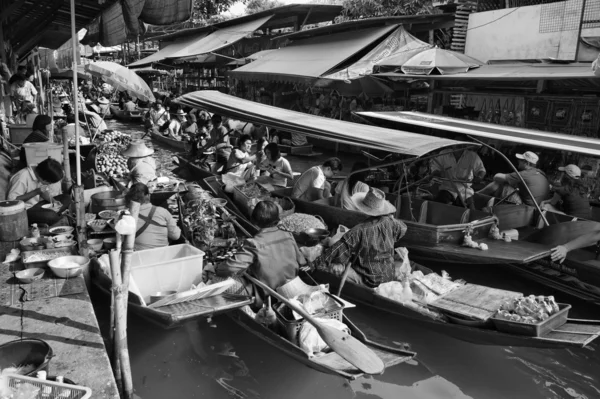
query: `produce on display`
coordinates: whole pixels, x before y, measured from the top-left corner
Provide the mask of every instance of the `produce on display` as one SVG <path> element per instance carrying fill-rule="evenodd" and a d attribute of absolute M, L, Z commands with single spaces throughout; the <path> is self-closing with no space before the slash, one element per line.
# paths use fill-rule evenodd
<path fill-rule="evenodd" d="M 125 147 L 127 147 L 131 142 L 132 138 L 129 134 L 114 130 L 105 130 L 103 134 L 100 139 L 106 142 L 112 142 L 117 143 Z"/>
<path fill-rule="evenodd" d="M 102 137 L 103 143 L 98 146 L 98 152 L 96 156 L 96 170 L 100 173 L 105 173 L 111 177 L 119 178 L 127 176 L 129 172 L 127 165 L 127 158 L 120 155 L 122 151 L 124 151 L 131 142 L 131 135 L 117 131 L 107 131 Z"/>
<path fill-rule="evenodd" d="M 559 307 L 553 296 L 543 297 L 545 296 L 531 296 L 518 298 L 503 304 L 496 314 L 496 319 L 502 319 L 511 321 L 531 324 L 535 324 L 546 320 L 551 316 L 555 314 L 559 311 Z"/>
<path fill-rule="evenodd" d="M 279 224 L 279 228 L 286 231 L 294 233 L 300 233 L 305 231 L 311 228 L 322 229 L 327 229 L 323 222 L 314 216 L 308 214 L 300 213 L 294 213 L 282 219 Z"/>
<path fill-rule="evenodd" d="M 211 195 L 204 198 L 195 199 L 187 203 L 184 212 L 184 219 L 183 221 L 191 233 L 191 239 L 194 244 L 205 249 L 215 244 L 215 238 L 221 239 L 220 241 L 234 240 L 238 237 L 232 222 L 233 218 L 225 209 L 216 206 L 211 200 Z"/>
<path fill-rule="evenodd" d="M 237 188 L 241 191 L 241 193 L 250 198 L 254 198 L 262 196 L 268 196 L 270 195 L 269 191 L 259 185 L 255 183 L 249 183 L 242 186 L 238 186 Z"/>

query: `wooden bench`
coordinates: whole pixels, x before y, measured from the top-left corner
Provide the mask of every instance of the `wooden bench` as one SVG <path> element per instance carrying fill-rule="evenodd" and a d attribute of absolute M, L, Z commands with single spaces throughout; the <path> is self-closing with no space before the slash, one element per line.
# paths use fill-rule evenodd
<path fill-rule="evenodd" d="M 397 207 L 396 218 L 408 221 L 418 222 L 421 223 L 425 223 L 427 213 L 428 201 L 422 199 L 411 197 L 409 201 L 409 196 L 402 195 L 400 199 L 400 207 L 398 208 L 396 200 L 389 196 L 388 200 Z"/>

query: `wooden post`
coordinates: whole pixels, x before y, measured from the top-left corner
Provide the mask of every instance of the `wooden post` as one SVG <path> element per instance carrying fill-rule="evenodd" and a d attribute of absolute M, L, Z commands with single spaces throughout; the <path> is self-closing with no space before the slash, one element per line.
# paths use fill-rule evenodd
<path fill-rule="evenodd" d="M 3 22 L 1 17 L 0 20 L 0 57 L 2 62 L 8 65 L 8 63 L 5 51 L 4 41 Z"/>
<path fill-rule="evenodd" d="M 121 301 L 122 294 L 120 293 L 121 285 L 120 251 L 120 236 L 117 232 L 116 243 L 117 241 L 117 248 L 109 252 L 111 266 L 112 288 L 111 292 L 112 296 L 111 305 L 111 329 L 110 334 L 113 339 L 112 343 L 113 347 L 112 355 L 114 374 L 118 390 L 121 397 L 123 397 L 123 388 L 120 355 L 122 350 L 121 346 L 122 344 L 118 334 L 114 330 L 118 330 L 119 326 L 118 322 L 120 315 L 120 309 L 119 304 Z"/>
<path fill-rule="evenodd" d="M 64 174 L 65 176 L 63 180 L 64 190 L 65 192 L 69 190 L 72 184 L 69 156 L 68 135 L 66 129 L 62 129 L 63 151 L 64 158 L 63 160 Z"/>

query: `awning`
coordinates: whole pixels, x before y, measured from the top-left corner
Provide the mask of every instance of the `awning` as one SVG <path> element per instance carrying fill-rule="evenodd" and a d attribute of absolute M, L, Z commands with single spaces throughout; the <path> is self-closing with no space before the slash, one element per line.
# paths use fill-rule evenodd
<path fill-rule="evenodd" d="M 433 46 L 422 41 L 409 34 L 403 26 L 399 26 L 395 31 L 358 61 L 340 71 L 324 76 L 322 78 L 340 80 L 349 80 L 358 79 L 364 76 L 372 74 L 374 65 L 388 65 L 391 63 L 387 60 L 402 58 L 407 60 L 421 51 L 432 48 Z"/>
<path fill-rule="evenodd" d="M 207 36 L 207 32 L 193 37 L 178 41 L 168 45 L 151 55 L 132 63 L 128 65 L 129 68 L 133 68 L 140 67 L 152 64 L 154 62 L 158 62 L 167 58 L 168 58 L 182 49 Z"/>
<path fill-rule="evenodd" d="M 469 80 L 519 81 L 530 80 L 551 80 L 574 79 L 592 79 L 597 78 L 592 70 L 590 64 L 580 63 L 567 65 L 543 64 L 507 64 L 483 65 L 478 68 L 465 73 L 446 75 L 409 75 L 401 73 L 385 73 L 375 74 L 379 77 L 386 77 L 392 80 L 421 79 L 444 80 L 448 81 Z"/>
<path fill-rule="evenodd" d="M 317 78 L 327 73 L 378 39 L 397 27 L 397 25 L 392 25 L 339 33 L 300 40 L 291 45 L 270 53 L 255 61 L 230 72 L 233 77 L 247 80 L 298 81 Z"/>
<path fill-rule="evenodd" d="M 515 127 L 510 127 L 487 123 L 415 112 L 356 112 L 361 116 L 371 120 L 388 121 L 442 130 L 452 132 L 466 134 L 477 137 L 504 141 L 563 151 L 568 151 L 595 156 L 600 156 L 600 140 L 593 138 L 561 134 Z"/>
<path fill-rule="evenodd" d="M 450 146 L 465 144 L 473 144 L 419 134 L 348 122 L 316 116 L 262 104 L 232 96 L 215 91 L 197 91 L 178 97 L 175 102 L 194 108 L 203 108 L 211 112 L 248 122 L 262 124 L 282 130 L 301 133 L 312 137 L 337 141 L 341 143 L 412 156 L 421 156 L 435 150 Z"/>
<path fill-rule="evenodd" d="M 217 30 L 202 39 L 197 41 L 191 45 L 183 48 L 167 58 L 178 58 L 191 57 L 214 52 L 231 45 L 259 29 L 273 17 L 273 15 L 269 15 L 254 20 Z"/>

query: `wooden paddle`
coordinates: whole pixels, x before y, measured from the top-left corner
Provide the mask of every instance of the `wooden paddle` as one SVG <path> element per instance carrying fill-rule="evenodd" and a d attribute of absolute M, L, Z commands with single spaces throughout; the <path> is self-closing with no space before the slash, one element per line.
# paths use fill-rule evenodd
<path fill-rule="evenodd" d="M 346 333 L 318 322 L 318 321 L 302 308 L 294 304 L 259 280 L 245 273 L 245 277 L 271 295 L 287 305 L 297 313 L 301 315 L 310 323 L 314 326 L 325 343 L 335 352 L 351 364 L 366 374 L 379 374 L 383 373 L 385 366 L 382 360 L 370 349 L 357 339 Z"/>
<path fill-rule="evenodd" d="M 580 236 L 595 232 L 600 231 L 600 223 L 592 221 L 575 221 L 573 222 L 567 222 L 551 225 L 538 231 L 526 238 L 526 241 L 547 245 L 562 245 Z"/>

